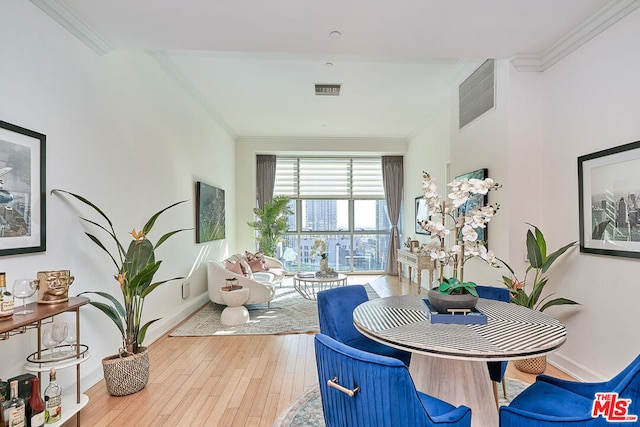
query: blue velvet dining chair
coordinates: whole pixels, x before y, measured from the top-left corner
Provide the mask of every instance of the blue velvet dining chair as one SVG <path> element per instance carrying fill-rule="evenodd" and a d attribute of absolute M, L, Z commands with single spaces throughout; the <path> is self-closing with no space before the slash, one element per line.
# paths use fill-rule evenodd
<path fill-rule="evenodd" d="M 369 300 L 365 287 L 361 285 L 349 285 L 325 290 L 317 293 L 317 298 L 320 332 L 331 337 L 340 342 L 365 351 L 399 359 L 408 367 L 412 353 L 390 347 L 370 339 L 359 332 L 353 324 L 353 311 L 359 305 Z"/>
<path fill-rule="evenodd" d="M 439 399 L 417 391 L 406 366 L 397 359 L 366 352 L 346 345 L 321 333 L 315 335 L 315 347 L 316 359 L 324 418 L 327 427 L 361 427 L 382 426 L 386 427 L 471 426 L 471 409 L 465 406 L 456 407 Z"/>
<path fill-rule="evenodd" d="M 563 380 L 540 374 L 534 383 L 517 396 L 509 405 L 500 407 L 500 427 L 588 426 L 636 425 L 640 420 L 640 384 L 640 355 L 622 371 L 608 382 L 587 383 Z M 598 399 L 599 403 L 594 408 L 595 393 L 604 393 L 608 398 Z M 635 423 L 620 418 L 636 416 Z"/>
<path fill-rule="evenodd" d="M 507 361 L 493 361 L 487 363 L 490 378 L 492 382 L 495 401 L 498 407 L 498 396 L 497 383 L 502 382 L 503 395 L 506 400 L 506 387 L 504 377 L 507 366 Z M 479 298 L 489 299 L 506 302 L 510 302 L 510 291 L 506 288 L 477 285 L 476 289 Z"/>

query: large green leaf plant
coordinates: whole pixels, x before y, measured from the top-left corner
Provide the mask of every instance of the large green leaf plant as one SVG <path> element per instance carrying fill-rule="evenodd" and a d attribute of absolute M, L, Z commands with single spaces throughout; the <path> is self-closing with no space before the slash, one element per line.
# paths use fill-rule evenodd
<path fill-rule="evenodd" d="M 158 217 L 165 211 L 187 201 L 177 202 L 157 212 L 146 222 L 141 231 L 133 230 L 129 233 L 133 238 L 126 249 L 117 237 L 112 222 L 101 209 L 84 197 L 64 190 L 54 189 L 51 193 L 70 196 L 92 208 L 107 224 L 102 223 L 83 217 L 79 218 L 84 222 L 93 225 L 110 237 L 118 252 L 114 256 L 98 236 L 87 231 L 84 232 L 97 246 L 107 253 L 116 268 L 117 273 L 114 277 L 118 283 L 121 292 L 122 302 L 114 296 L 107 292 L 95 291 L 87 291 L 80 294 L 94 294 L 106 299 L 109 303 L 91 300 L 90 304 L 99 309 L 113 321 L 121 334 L 123 346 L 119 354 L 134 354 L 142 351 L 142 346 L 148 327 L 161 318 L 153 319 L 141 325 L 145 299 L 150 293 L 161 285 L 168 282 L 183 278 L 179 277 L 154 282 L 153 279 L 162 262 L 155 259 L 155 250 L 172 236 L 187 229 L 178 229 L 162 235 L 155 245 L 147 238 L 147 234 L 151 231 Z"/>
<path fill-rule="evenodd" d="M 262 209 L 254 207 L 253 212 L 256 218 L 254 221 L 248 222 L 248 225 L 255 230 L 257 242 L 266 255 L 271 257 L 275 256 L 278 243 L 282 240 L 282 237 L 288 228 L 288 216 L 293 213 L 288 204 L 290 199 L 286 195 L 275 196 L 271 201 L 265 203 Z"/>
<path fill-rule="evenodd" d="M 556 298 L 551 298 L 554 294 L 548 295 L 540 299 L 544 288 L 548 282 L 547 271 L 556 260 L 568 250 L 577 244 L 575 241 L 567 244 L 548 255 L 547 250 L 546 241 L 542 232 L 535 225 L 529 224 L 533 230 L 529 229 L 526 236 L 527 256 L 529 264 L 526 270 L 523 280 L 519 280 L 516 276 L 513 269 L 504 261 L 500 260 L 511 273 L 510 277 L 502 276 L 502 280 L 509 290 L 511 294 L 511 302 L 528 308 L 537 310 L 541 312 L 552 306 L 561 305 L 574 305 L 579 303 L 569 299 L 560 297 Z M 533 271 L 534 273 L 531 290 L 530 294 L 526 291 L 528 275 Z"/>

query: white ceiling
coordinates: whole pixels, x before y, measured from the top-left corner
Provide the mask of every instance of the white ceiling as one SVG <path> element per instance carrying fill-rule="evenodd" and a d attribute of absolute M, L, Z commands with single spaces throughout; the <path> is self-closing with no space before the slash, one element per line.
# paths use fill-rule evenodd
<path fill-rule="evenodd" d="M 121 49 L 149 52 L 191 92 L 227 130 L 237 137 L 381 137 L 406 138 L 420 129 L 432 114 L 442 108 L 450 96 L 449 87 L 459 62 L 470 58 L 478 61 L 489 57 L 503 59 L 525 56 L 535 63 L 549 62 L 578 33 L 586 33 L 612 15 L 623 16 L 625 9 L 638 7 L 638 0 L 224 0 L 31 0 L 100 53 Z M 316 97 L 313 83 L 341 83 L 343 87 L 340 97 Z M 341 38 L 330 37 L 331 31 L 341 31 Z"/>

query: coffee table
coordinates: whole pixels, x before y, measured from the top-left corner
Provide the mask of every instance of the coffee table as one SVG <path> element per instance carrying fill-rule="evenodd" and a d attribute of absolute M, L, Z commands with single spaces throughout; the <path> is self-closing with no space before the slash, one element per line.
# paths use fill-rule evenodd
<path fill-rule="evenodd" d="M 293 286 L 300 295 L 306 299 L 311 300 L 316 300 L 316 293 L 323 290 L 347 285 L 347 275 L 340 273 L 334 277 L 317 277 L 313 276 L 305 277 L 304 272 L 302 276 L 299 273 L 293 276 Z"/>

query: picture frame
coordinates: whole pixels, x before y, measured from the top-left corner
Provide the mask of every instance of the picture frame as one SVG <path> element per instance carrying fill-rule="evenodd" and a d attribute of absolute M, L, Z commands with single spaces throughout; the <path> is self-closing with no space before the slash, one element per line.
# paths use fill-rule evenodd
<path fill-rule="evenodd" d="M 210 241 L 224 239 L 225 237 L 225 191 L 219 188 L 197 180 L 196 187 L 196 243 L 202 243 Z"/>
<path fill-rule="evenodd" d="M 578 183 L 580 252 L 622 257 L 640 258 L 640 140 L 578 157 Z"/>
<path fill-rule="evenodd" d="M 415 234 L 430 235 L 430 233 L 420 227 L 419 222 L 421 221 L 430 219 L 430 215 L 428 211 L 428 207 L 426 201 L 423 196 L 415 197 Z"/>
<path fill-rule="evenodd" d="M 0 120 L 0 256 L 14 255 L 46 251 L 46 135 Z"/>
<path fill-rule="evenodd" d="M 471 195 L 466 203 L 458 209 L 458 215 L 462 214 L 463 211 L 485 206 L 488 204 L 488 195 L 478 195 Z M 474 170 L 455 177 L 455 180 L 469 179 L 473 178 L 483 180 L 488 177 L 488 168 L 479 168 L 481 169 Z M 483 241 L 488 250 L 488 223 L 484 229 L 480 228 L 476 229 L 478 236 L 478 241 Z"/>

